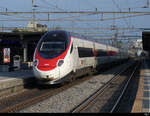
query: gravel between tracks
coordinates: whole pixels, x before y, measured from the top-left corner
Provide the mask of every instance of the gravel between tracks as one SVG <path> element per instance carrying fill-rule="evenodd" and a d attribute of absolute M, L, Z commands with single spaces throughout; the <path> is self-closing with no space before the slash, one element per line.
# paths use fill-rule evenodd
<path fill-rule="evenodd" d="M 58 94 L 53 96 L 48 99 L 33 105 L 18 112 L 23 113 L 27 113 L 27 112 L 31 113 L 38 112 L 43 113 L 41 112 L 50 113 L 61 113 L 68 112 L 73 108 L 79 104 L 93 93 L 99 88 L 105 84 L 107 82 L 115 75 L 112 74 L 116 71 L 119 72 L 122 68 L 127 66 L 127 64 L 124 64 L 124 65 L 116 67 L 116 68 L 110 70 L 104 74 L 102 74 L 95 76 L 88 80 L 84 82 L 79 85 L 77 85 L 62 92 Z"/>

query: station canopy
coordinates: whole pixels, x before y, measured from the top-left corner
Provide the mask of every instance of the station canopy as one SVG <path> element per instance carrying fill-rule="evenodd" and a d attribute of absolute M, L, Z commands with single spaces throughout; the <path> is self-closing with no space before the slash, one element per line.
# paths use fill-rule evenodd
<path fill-rule="evenodd" d="M 45 32 L 0 32 L 0 42 L 4 40 L 16 40 L 23 41 L 21 40 L 26 41 L 31 41 L 29 40 L 33 41 L 36 40 L 34 41 L 38 41 L 44 33 Z"/>

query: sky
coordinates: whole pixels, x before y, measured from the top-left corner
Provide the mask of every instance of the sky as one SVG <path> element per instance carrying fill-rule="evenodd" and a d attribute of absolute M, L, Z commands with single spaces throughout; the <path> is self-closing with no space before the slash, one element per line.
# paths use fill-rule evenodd
<path fill-rule="evenodd" d="M 127 18 L 116 20 L 109 20 L 101 21 L 98 19 L 107 18 L 111 18 L 115 17 L 128 16 L 127 14 L 117 15 L 112 14 L 108 15 L 103 14 L 105 15 L 102 16 L 101 14 L 97 15 L 92 15 L 84 16 L 81 14 L 76 15 L 74 14 L 69 14 L 71 15 L 65 14 L 58 14 L 60 15 L 52 14 L 54 15 L 50 15 L 50 21 L 48 22 L 37 22 L 41 24 L 45 24 L 50 28 L 60 27 L 71 28 L 75 28 L 75 29 L 71 31 L 77 31 L 76 27 L 77 28 L 87 28 L 84 32 L 88 33 L 90 28 L 111 28 L 114 25 L 119 28 L 132 28 L 130 27 L 137 28 L 150 28 L 150 22 L 149 24 L 150 16 L 150 15 L 140 16 Z M 34 0 L 34 5 L 35 5 L 39 6 L 34 10 L 37 11 L 95 11 L 97 8 L 97 11 L 129 11 L 129 7 L 131 11 L 143 11 L 150 12 L 150 6 L 147 8 L 142 8 L 147 5 L 147 0 Z M 7 7 L 7 12 L 20 11 L 32 11 L 32 0 L 0 0 L 0 12 L 5 12 Z M 12 19 L 27 19 L 32 20 L 32 15 L 14 15 L 12 16 L 0 15 L 0 27 L 26 27 L 28 22 L 29 21 L 12 21 Z M 71 16 L 78 16 L 78 18 L 68 18 L 75 21 L 52 21 L 59 18 L 69 17 L 73 17 Z M 48 19 L 48 15 L 35 15 L 36 19 Z M 106 30 L 101 29 L 99 30 L 93 30 L 91 29 L 90 32 L 98 32 L 107 33 Z M 127 30 L 125 31 L 121 31 L 121 33 L 138 33 L 131 31 Z M 86 19 L 98 20 L 100 21 L 76 21 L 79 20 L 88 20 Z M 116 31 L 110 31 L 113 33 Z M 8 20 L 9 18 L 9 21 L 5 21 Z"/>

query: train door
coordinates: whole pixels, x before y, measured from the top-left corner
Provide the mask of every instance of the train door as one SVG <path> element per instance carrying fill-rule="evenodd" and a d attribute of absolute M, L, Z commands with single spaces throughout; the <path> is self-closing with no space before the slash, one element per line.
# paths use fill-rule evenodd
<path fill-rule="evenodd" d="M 111 49 L 112 51 L 111 47 L 108 46 L 110 45 L 106 45 L 106 48 L 107 56 L 105 56 L 105 62 L 108 63 L 112 62 Z"/>
<path fill-rule="evenodd" d="M 78 45 L 79 43 L 78 38 L 77 40 L 73 40 L 72 44 L 73 43 L 72 59 L 72 61 L 73 65 L 72 63 L 73 69 L 73 71 L 76 72 L 76 70 L 79 66 L 80 65 L 78 51 Z"/>

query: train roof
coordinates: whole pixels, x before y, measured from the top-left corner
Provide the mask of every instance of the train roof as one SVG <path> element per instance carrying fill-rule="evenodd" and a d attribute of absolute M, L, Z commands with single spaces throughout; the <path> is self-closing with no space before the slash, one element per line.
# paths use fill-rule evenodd
<path fill-rule="evenodd" d="M 77 33 L 71 32 L 69 32 L 71 35 L 76 37 L 80 39 L 91 41 L 99 44 L 103 44 L 113 48 L 117 48 L 117 49 L 119 48 L 109 45 L 105 44 L 107 43 L 100 42 L 91 37 L 85 36 Z"/>
<path fill-rule="evenodd" d="M 80 39 L 91 41 L 97 43 L 106 45 L 112 48 L 120 49 L 121 50 L 125 50 L 122 48 L 115 47 L 113 46 L 105 44 L 107 43 L 100 42 L 91 37 L 85 36 L 81 34 L 73 32 L 71 32 L 64 30 L 52 30 L 54 31 L 61 32 L 63 32 L 69 35 L 76 37 Z M 52 32 L 52 31 L 51 31 L 50 31 L 47 33 Z"/>

